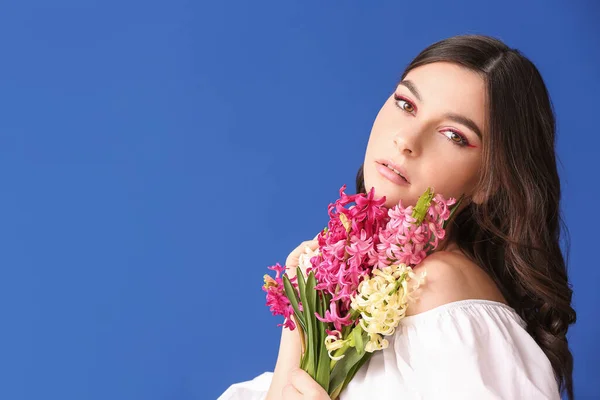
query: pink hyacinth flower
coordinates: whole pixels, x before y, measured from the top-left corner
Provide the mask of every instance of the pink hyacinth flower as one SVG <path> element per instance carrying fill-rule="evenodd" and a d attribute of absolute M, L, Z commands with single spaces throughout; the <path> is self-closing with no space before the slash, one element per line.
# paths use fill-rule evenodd
<path fill-rule="evenodd" d="M 295 324 L 291 317 L 294 312 L 290 302 L 285 294 L 283 282 L 281 275 L 285 268 L 278 263 L 275 265 L 267 268 L 276 271 L 276 277 L 274 279 L 268 275 L 263 276 L 265 283 L 261 289 L 267 293 L 266 298 L 266 303 L 273 315 L 281 315 L 285 318 L 283 324 L 278 324 L 278 326 L 284 326 L 291 330 L 295 330 Z"/>

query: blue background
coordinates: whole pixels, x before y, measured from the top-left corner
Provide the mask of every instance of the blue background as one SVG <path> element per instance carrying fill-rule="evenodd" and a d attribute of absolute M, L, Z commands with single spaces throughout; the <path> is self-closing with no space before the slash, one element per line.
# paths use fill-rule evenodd
<path fill-rule="evenodd" d="M 560 172 L 563 182 L 563 210 L 572 238 L 571 273 L 579 322 L 568 333 L 575 358 L 575 385 L 578 398 L 599 398 L 600 352 L 597 315 L 600 302 L 597 245 L 600 130 L 598 124 L 600 50 L 599 5 L 598 1 L 407 2 L 221 1 L 57 1 L 4 2 L 0 8 L 0 246 L 0 399 L 214 399 L 232 383 L 247 380 L 275 367 L 280 328 L 265 306 L 261 283 L 267 266 L 282 261 L 302 241 L 312 238 L 327 221 L 326 207 L 345 182 L 353 189 L 354 176 L 363 156 L 372 122 L 405 66 L 424 46 L 457 33 L 481 33 L 496 36 L 532 59 L 543 73 L 557 111 Z"/>

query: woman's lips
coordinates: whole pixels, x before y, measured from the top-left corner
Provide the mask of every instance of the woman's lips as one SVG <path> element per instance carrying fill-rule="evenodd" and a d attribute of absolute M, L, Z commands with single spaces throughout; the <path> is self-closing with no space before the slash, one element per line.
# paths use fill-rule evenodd
<path fill-rule="evenodd" d="M 375 161 L 379 164 L 381 164 L 388 167 L 389 168 L 394 172 L 400 175 L 410 184 L 411 182 L 407 171 L 401 166 L 396 164 L 392 161 L 389 159 L 382 159 Z"/>
<path fill-rule="evenodd" d="M 379 173 L 384 177 L 394 183 L 401 186 L 409 186 L 410 184 L 403 178 L 386 166 L 382 164 L 378 163 L 376 168 Z"/>

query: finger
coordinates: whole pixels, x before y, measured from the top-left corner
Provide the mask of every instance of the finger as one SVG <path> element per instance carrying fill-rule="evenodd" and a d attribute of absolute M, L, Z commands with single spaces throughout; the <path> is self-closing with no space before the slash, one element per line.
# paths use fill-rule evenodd
<path fill-rule="evenodd" d="M 290 382 L 294 387 L 297 391 L 306 396 L 314 396 L 319 394 L 325 390 L 306 372 L 299 368 L 295 368 L 290 374 Z"/>
<path fill-rule="evenodd" d="M 312 240 L 304 242 L 304 245 L 303 249 L 305 250 L 307 246 L 312 250 L 314 250 L 318 248 L 319 246 L 318 240 Z"/>
<path fill-rule="evenodd" d="M 292 251 L 286 260 L 285 265 L 287 270 L 293 269 L 295 270 L 298 266 L 299 262 L 299 258 L 308 251 L 314 251 L 318 248 L 319 244 L 317 240 L 310 240 L 303 242 Z"/>
<path fill-rule="evenodd" d="M 297 246 L 291 254 L 295 257 L 293 258 L 298 258 L 301 254 L 306 252 L 307 246 L 310 250 L 314 250 L 317 249 L 319 245 L 317 240 L 308 240 L 310 241 L 306 241 L 302 242 L 298 247 Z"/>
<path fill-rule="evenodd" d="M 302 400 L 303 396 L 293 385 L 292 383 L 289 383 L 284 386 L 282 390 L 282 394 L 281 398 L 287 400 Z"/>
<path fill-rule="evenodd" d="M 318 246 L 318 240 L 316 239 L 311 239 L 313 240 L 309 240 L 302 242 L 300 246 L 297 247 L 303 249 L 303 248 L 308 245 L 309 246 L 314 246 L 316 243 Z"/>

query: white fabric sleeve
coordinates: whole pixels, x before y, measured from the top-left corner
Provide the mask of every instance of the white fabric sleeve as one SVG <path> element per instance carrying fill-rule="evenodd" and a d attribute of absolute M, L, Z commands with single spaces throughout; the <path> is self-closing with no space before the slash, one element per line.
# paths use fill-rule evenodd
<path fill-rule="evenodd" d="M 545 399 L 560 400 L 558 388 L 550 362 L 541 349 L 525 329 L 525 323 L 512 308 L 496 302 L 481 300 L 466 300 L 449 304 L 403 320 L 386 350 L 375 353 L 367 365 L 359 371 L 342 396 L 341 400 L 350 400 L 370 398 L 451 399 L 472 400 L 501 399 Z"/>
<path fill-rule="evenodd" d="M 271 372 L 266 372 L 251 380 L 232 384 L 223 394 L 219 396 L 217 400 L 265 400 L 272 379 L 273 373 Z"/>
<path fill-rule="evenodd" d="M 416 400 L 547 400 L 561 400 L 551 364 L 541 349 L 525 329 L 526 324 L 513 309 L 501 303 L 484 300 L 465 300 L 451 303 L 417 315 L 404 318 L 393 335 L 389 339 L 389 348 L 376 352 L 358 372 L 340 396 L 340 400 L 389 399 Z M 272 372 L 266 372 L 252 380 L 231 385 L 217 400 L 265 400 L 272 377 Z"/>

